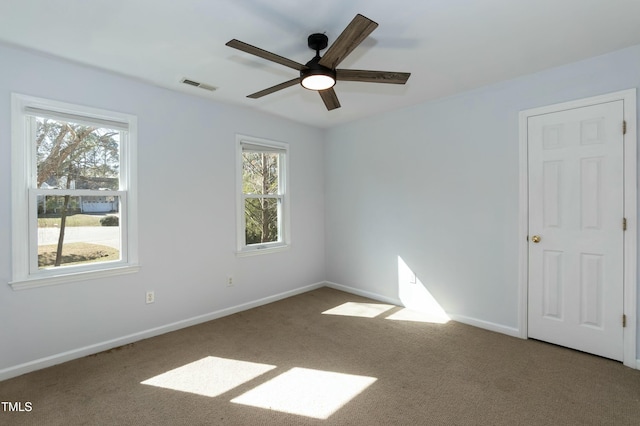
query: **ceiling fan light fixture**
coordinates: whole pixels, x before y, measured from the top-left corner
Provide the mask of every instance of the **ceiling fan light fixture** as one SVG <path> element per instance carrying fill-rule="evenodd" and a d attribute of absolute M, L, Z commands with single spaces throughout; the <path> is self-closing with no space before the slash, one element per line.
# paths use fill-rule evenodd
<path fill-rule="evenodd" d="M 307 89 L 317 91 L 326 90 L 334 86 L 336 81 L 334 76 L 326 74 L 312 74 L 302 78 L 301 83 L 302 86 Z"/>
<path fill-rule="evenodd" d="M 321 58 L 319 52 L 327 47 L 328 43 L 328 39 L 325 34 L 315 33 L 308 36 L 308 47 L 316 51 L 316 56 L 307 63 L 300 71 L 300 83 L 304 88 L 315 91 L 320 91 L 332 88 L 336 82 L 336 75 L 335 71 L 319 64 Z"/>
<path fill-rule="evenodd" d="M 303 87 L 310 90 L 317 91 L 327 90 L 335 85 L 336 81 L 336 72 L 333 70 L 318 64 L 321 56 L 317 55 L 313 59 L 306 64 L 304 69 L 300 70 L 300 82 Z"/>

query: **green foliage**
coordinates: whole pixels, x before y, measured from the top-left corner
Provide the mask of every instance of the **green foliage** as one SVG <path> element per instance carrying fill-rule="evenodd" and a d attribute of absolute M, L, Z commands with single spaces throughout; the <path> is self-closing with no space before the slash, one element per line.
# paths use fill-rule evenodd
<path fill-rule="evenodd" d="M 254 244 L 268 242 L 274 242 L 278 240 L 278 200 L 271 198 L 253 198 L 246 200 L 245 207 L 246 228 L 245 232 L 246 244 Z"/>
<path fill-rule="evenodd" d="M 64 204 L 64 196 L 45 196 L 44 201 L 38 200 L 38 214 L 39 216 L 52 213 L 53 214 L 59 213 L 61 211 Z M 79 197 L 69 197 L 69 201 L 66 206 L 67 214 L 76 213 L 80 211 L 80 202 Z"/>
<path fill-rule="evenodd" d="M 109 215 L 100 219 L 100 224 L 103 226 L 119 226 L 119 217 L 111 215 Z"/>
<path fill-rule="evenodd" d="M 255 195 L 255 197 L 247 198 L 245 204 L 245 236 L 247 244 L 253 244 L 278 241 L 278 199 L 264 196 L 279 194 L 279 165 L 280 155 L 276 153 L 262 152 L 243 152 L 243 193 Z"/>

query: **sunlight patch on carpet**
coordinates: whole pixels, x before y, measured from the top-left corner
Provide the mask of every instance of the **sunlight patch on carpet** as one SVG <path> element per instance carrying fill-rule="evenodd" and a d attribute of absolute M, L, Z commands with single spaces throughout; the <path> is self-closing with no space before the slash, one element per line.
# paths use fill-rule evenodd
<path fill-rule="evenodd" d="M 301 368 L 296 367 L 256 387 L 231 401 L 235 403 L 320 419 L 326 419 L 376 381 L 377 378 Z"/>
<path fill-rule="evenodd" d="M 204 358 L 158 375 L 142 382 L 142 384 L 211 397 L 218 396 L 275 368 L 277 366 L 208 356 Z"/>
<path fill-rule="evenodd" d="M 431 323 L 443 324 L 447 323 L 450 319 L 447 315 L 443 315 L 436 312 L 422 312 L 408 309 L 404 308 L 386 317 L 386 319 L 392 320 Z"/>
<path fill-rule="evenodd" d="M 349 302 L 342 304 L 321 313 L 331 315 L 351 316 L 356 317 L 374 318 L 395 307 L 394 305 L 384 304 Z"/>

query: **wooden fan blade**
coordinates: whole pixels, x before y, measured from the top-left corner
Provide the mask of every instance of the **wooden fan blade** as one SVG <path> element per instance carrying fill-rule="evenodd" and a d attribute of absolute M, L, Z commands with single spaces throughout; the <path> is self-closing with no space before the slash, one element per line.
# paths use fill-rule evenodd
<path fill-rule="evenodd" d="M 300 77 L 293 79 L 279 84 L 263 90 L 246 96 L 249 98 L 256 99 L 275 92 L 297 84 L 300 82 Z"/>
<path fill-rule="evenodd" d="M 342 81 L 349 81 L 368 82 L 379 83 L 402 84 L 406 83 L 411 74 L 403 72 L 396 72 L 378 71 L 364 70 L 336 69 L 336 79 Z"/>
<path fill-rule="evenodd" d="M 333 88 L 322 90 L 323 91 L 318 91 L 326 107 L 329 111 L 340 107 L 341 106 L 338 99 L 336 94 Z"/>
<path fill-rule="evenodd" d="M 299 71 L 307 68 L 306 66 L 297 62 L 259 48 L 235 39 L 233 39 L 226 43 L 226 46 L 228 46 L 265 59 L 274 62 L 294 69 Z"/>
<path fill-rule="evenodd" d="M 353 51 L 371 32 L 377 28 L 378 24 L 360 14 L 358 14 L 343 31 L 340 35 L 328 49 L 325 54 L 318 63 L 323 66 L 328 68 L 333 69 Z"/>

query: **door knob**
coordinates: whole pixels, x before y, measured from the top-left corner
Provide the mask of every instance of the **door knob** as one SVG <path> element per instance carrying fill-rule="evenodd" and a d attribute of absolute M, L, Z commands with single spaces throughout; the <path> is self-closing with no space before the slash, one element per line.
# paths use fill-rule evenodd
<path fill-rule="evenodd" d="M 539 243 L 541 241 L 541 237 L 537 235 L 533 235 L 531 239 L 533 243 Z"/>

